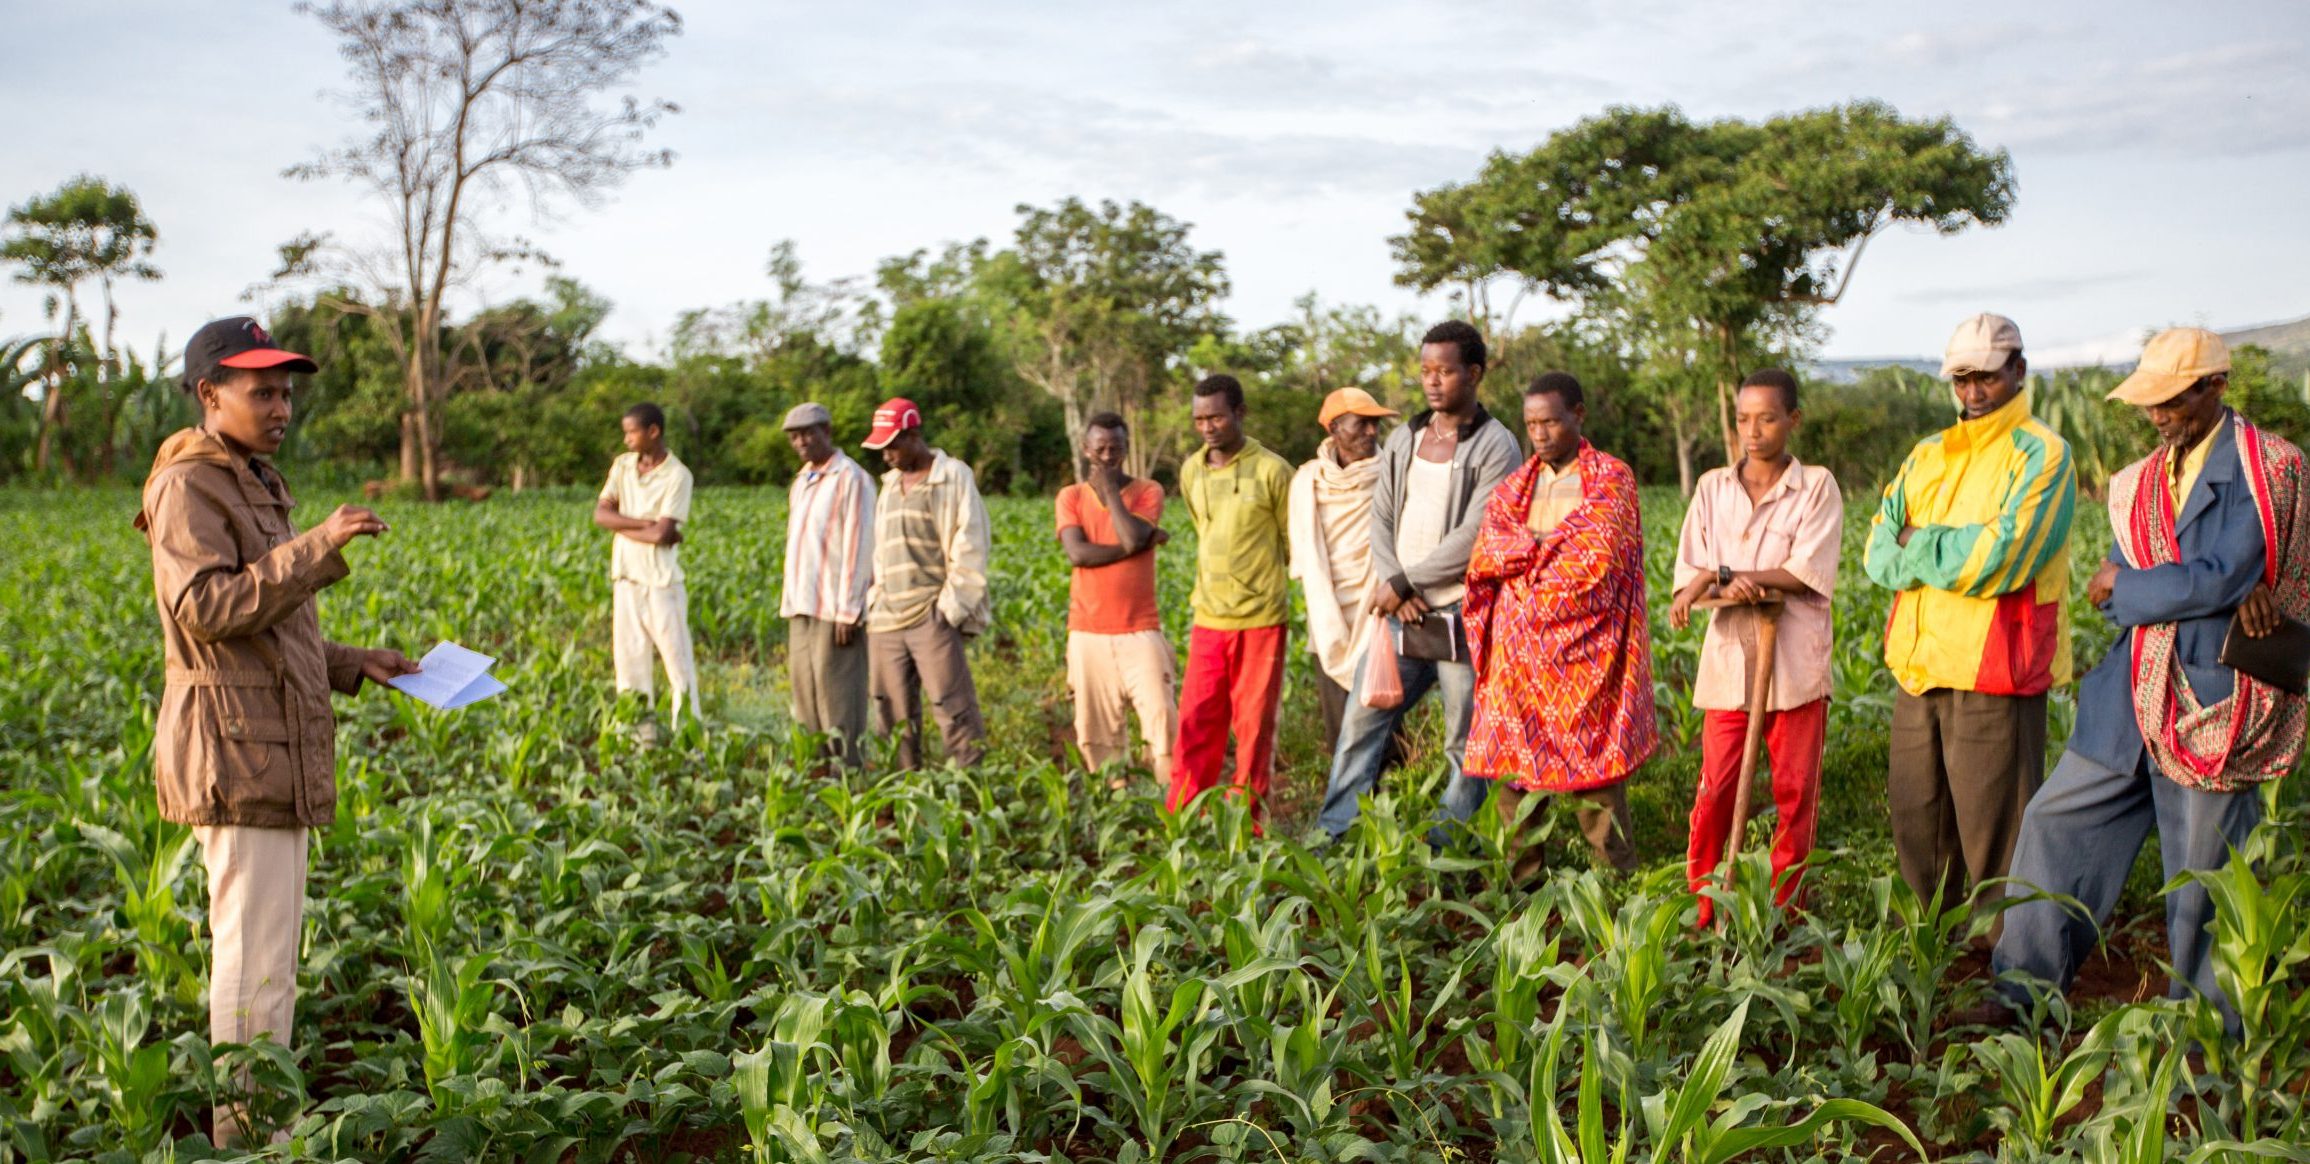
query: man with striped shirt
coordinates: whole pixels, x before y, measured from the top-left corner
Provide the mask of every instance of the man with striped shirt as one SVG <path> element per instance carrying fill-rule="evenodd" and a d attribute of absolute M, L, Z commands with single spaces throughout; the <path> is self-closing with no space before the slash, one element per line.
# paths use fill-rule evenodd
<path fill-rule="evenodd" d="M 829 409 L 810 401 L 792 408 L 784 419 L 784 431 L 803 464 L 791 488 L 780 614 L 789 621 L 788 651 L 792 715 L 798 727 L 830 738 L 830 753 L 852 767 L 859 765 L 868 709 L 868 672 L 865 628 L 868 592 L 873 576 L 873 518 L 877 494 L 871 475 L 834 444 Z"/>
<path fill-rule="evenodd" d="M 868 601 L 870 683 L 878 733 L 897 733 L 901 769 L 920 767 L 922 703 L 927 694 L 949 761 L 968 768 L 983 758 L 986 729 L 963 644 L 986 627 L 990 614 L 987 581 L 990 522 L 970 467 L 926 443 L 920 411 L 912 401 L 895 397 L 878 408 L 865 447 L 881 451 L 889 467 L 876 500 L 874 527 L 874 578 Z"/>

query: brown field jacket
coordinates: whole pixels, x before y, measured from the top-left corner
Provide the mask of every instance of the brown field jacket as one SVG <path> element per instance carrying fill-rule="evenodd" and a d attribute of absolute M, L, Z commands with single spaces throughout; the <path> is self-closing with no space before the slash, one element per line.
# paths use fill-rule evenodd
<path fill-rule="evenodd" d="M 299 535 L 288 516 L 294 503 L 276 470 L 234 453 L 220 438 L 196 427 L 171 435 L 157 453 L 135 524 L 151 544 L 155 592 L 164 638 L 166 678 L 154 747 L 158 804 L 165 819 L 182 824 L 318 828 L 335 820 L 334 723 L 330 691 L 357 692 L 362 652 L 323 640 L 313 595 L 350 572 L 341 554 L 316 530 Z"/>

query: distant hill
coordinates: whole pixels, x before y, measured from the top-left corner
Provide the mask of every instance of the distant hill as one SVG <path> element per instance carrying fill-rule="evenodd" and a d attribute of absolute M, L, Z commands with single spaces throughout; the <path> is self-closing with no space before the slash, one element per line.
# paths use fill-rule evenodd
<path fill-rule="evenodd" d="M 2255 345 L 2272 352 L 2274 368 L 2281 374 L 2294 374 L 2310 366 L 2310 315 L 2296 320 L 2244 327 L 2218 333 L 2232 347 Z M 2040 353 L 2032 351 L 2032 367 L 2105 366 L 2118 371 L 2130 370 L 2141 345 L 2152 332 L 2147 328 L 2121 335 L 2106 337 Z M 1922 356 L 1833 359 L 1816 361 L 1804 369 L 1813 378 L 1832 383 L 1853 383 L 1872 367 L 1899 366 L 1937 376 L 1940 360 Z"/>
<path fill-rule="evenodd" d="M 2245 328 L 2221 333 L 2224 341 L 2234 347 L 2252 344 L 2266 348 L 2275 355 L 2303 356 L 2310 357 L 2310 316 L 2299 319 Z"/>

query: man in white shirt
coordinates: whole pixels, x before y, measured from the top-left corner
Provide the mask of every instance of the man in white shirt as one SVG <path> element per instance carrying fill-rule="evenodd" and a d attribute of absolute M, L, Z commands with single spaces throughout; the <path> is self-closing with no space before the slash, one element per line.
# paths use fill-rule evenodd
<path fill-rule="evenodd" d="M 613 533 L 612 566 L 615 681 L 620 692 L 637 691 L 653 699 L 652 653 L 663 661 L 671 691 L 670 725 L 678 725 L 686 701 L 696 716 L 696 669 L 686 615 L 686 594 L 676 548 L 690 511 L 693 475 L 664 445 L 664 412 L 656 405 L 644 402 L 629 409 L 620 421 L 627 451 L 614 461 L 594 512 L 594 524 Z M 645 726 L 643 740 L 654 740 L 654 730 Z"/>
<path fill-rule="evenodd" d="M 793 718 L 799 728 L 829 737 L 828 753 L 853 767 L 859 766 L 869 707 L 866 608 L 873 571 L 873 536 L 876 489 L 870 474 L 838 448 L 831 434 L 831 414 L 824 405 L 810 401 L 790 409 L 782 427 L 803 464 L 791 488 L 780 614 L 789 621 L 787 652 Z"/>

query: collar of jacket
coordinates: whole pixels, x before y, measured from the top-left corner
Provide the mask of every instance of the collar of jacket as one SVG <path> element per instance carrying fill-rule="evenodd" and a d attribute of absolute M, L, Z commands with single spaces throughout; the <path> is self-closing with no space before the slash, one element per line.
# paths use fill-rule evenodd
<path fill-rule="evenodd" d="M 837 447 L 822 468 L 806 464 L 802 465 L 797 474 L 796 483 L 814 482 L 825 477 L 841 474 L 846 463 L 855 464 L 845 451 Z"/>
<path fill-rule="evenodd" d="M 232 473 L 246 500 L 251 506 L 276 506 L 293 509 L 294 501 L 288 498 L 284 480 L 281 496 L 276 496 L 256 474 L 250 463 L 255 458 L 239 455 L 220 437 L 198 426 L 178 431 L 165 439 L 157 451 L 147 481 L 165 469 L 183 463 L 215 464 Z M 149 529 L 150 517 L 141 509 L 131 524 L 140 531 Z"/>
<path fill-rule="evenodd" d="M 932 455 L 932 463 L 923 480 L 924 485 L 945 484 L 953 479 L 959 462 L 935 446 L 930 451 Z M 886 488 L 895 488 L 902 482 L 903 472 L 895 467 L 886 470 L 882 478 Z"/>
<path fill-rule="evenodd" d="M 2237 452 L 2238 422 L 2236 413 L 2226 407 L 2206 438 L 2207 456 L 2190 494 L 2183 499 L 2175 514 L 2175 529 L 2177 533 L 2213 506 L 2215 486 L 2228 487 L 2242 475 L 2242 456 Z M 2175 456 L 2186 456 L 2186 451 Z"/>
<path fill-rule="evenodd" d="M 1981 417 L 1963 420 L 1943 431 L 1943 445 L 1948 452 L 1961 453 L 2002 440 L 2031 418 L 2030 400 L 2031 390 L 2025 387 L 2003 406 Z"/>
<path fill-rule="evenodd" d="M 1464 441 L 1483 426 L 1492 417 L 1479 401 L 1471 417 L 1460 425 L 1456 434 L 1459 439 Z M 1433 409 L 1426 409 L 1414 416 L 1409 427 L 1416 433 L 1424 430 L 1438 413 Z"/>

